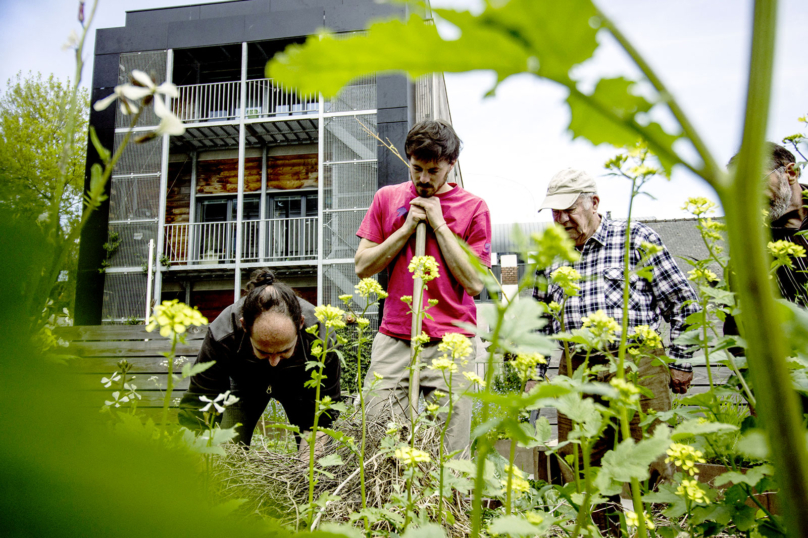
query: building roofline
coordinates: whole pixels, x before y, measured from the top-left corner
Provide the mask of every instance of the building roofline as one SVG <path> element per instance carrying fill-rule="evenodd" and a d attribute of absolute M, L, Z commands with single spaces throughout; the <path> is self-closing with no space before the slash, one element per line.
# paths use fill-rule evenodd
<path fill-rule="evenodd" d="M 238 2 L 252 1 L 250 0 L 222 0 L 215 2 L 208 2 L 192 4 L 176 5 L 142 9 L 129 10 L 125 10 L 125 13 L 136 13 L 153 11 L 157 11 L 190 7 L 194 7 L 204 5 L 229 4 L 234 4 Z"/>

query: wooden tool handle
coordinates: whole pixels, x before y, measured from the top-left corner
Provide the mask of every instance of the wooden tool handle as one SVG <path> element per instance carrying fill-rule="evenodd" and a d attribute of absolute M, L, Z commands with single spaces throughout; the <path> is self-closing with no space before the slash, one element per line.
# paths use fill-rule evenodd
<path fill-rule="evenodd" d="M 423 282 L 421 278 L 414 278 L 412 310 L 411 343 L 411 356 L 410 389 L 409 394 L 411 423 L 415 424 L 415 416 L 417 413 L 417 406 L 420 393 L 420 378 L 418 361 L 415 352 L 415 339 L 422 333 L 422 317 L 420 313 L 422 309 Z M 418 222 L 416 229 L 416 235 L 415 256 L 425 256 L 426 228 L 426 222 Z"/>

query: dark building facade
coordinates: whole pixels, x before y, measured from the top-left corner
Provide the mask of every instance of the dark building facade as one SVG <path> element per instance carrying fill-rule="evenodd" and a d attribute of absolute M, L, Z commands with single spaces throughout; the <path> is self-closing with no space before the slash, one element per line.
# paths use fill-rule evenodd
<path fill-rule="evenodd" d="M 264 67 L 272 56 L 324 28 L 343 35 L 363 30 L 374 18 L 405 17 L 404 7 L 377 4 L 370 0 L 244 0 L 127 12 L 125 27 L 97 30 L 92 87 L 93 102 L 106 97 L 136 69 L 149 73 L 158 84 L 167 81 L 177 84 L 179 95 L 168 106 L 185 123 L 186 133 L 127 146 L 107 186 L 109 199 L 93 215 L 82 233 L 75 318 L 77 324 L 119 323 L 144 318 L 147 306 L 172 297 L 199 307 L 210 319 L 240 296 L 249 273 L 257 267 L 271 267 L 303 297 L 316 304 L 339 303 L 337 296 L 352 292 L 357 281 L 352 260 L 359 240 L 354 235 L 378 187 L 407 181 L 407 167 L 363 130 L 361 123 L 402 149 L 410 124 L 423 118 L 450 118 L 443 77 L 437 73 L 412 82 L 401 76 L 368 76 L 354 81 L 332 100 L 318 95 L 302 95 L 265 76 Z M 104 146 L 116 150 L 128 132 L 130 118 L 112 106 L 101 112 L 91 111 L 90 121 Z M 160 122 L 149 107 L 136 128 L 149 131 Z M 147 271 L 150 239 L 156 244 L 153 282 L 148 282 Z M 89 144 L 87 170 L 99 159 Z"/>

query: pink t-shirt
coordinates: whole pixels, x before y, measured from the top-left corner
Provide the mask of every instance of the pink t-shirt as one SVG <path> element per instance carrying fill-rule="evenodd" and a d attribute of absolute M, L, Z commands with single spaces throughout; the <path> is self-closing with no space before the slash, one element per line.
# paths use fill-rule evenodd
<path fill-rule="evenodd" d="M 424 254 L 435 257 L 439 265 L 439 277 L 428 283 L 423 304 L 430 298 L 438 299 L 438 305 L 427 311 L 434 319 L 424 318 L 423 331 L 433 339 L 441 338 L 446 332 L 459 332 L 471 337 L 469 332 L 454 325 L 454 321 L 464 322 L 476 325 L 476 308 L 472 297 L 467 294 L 460 283 L 452 276 L 445 261 L 432 228 L 427 224 L 426 248 Z M 468 244 L 484 264 L 490 267 L 491 237 L 490 213 L 485 201 L 451 182 L 452 190 L 435 196 L 440 199 L 443 215 L 449 229 Z M 412 183 L 408 182 L 384 187 L 375 194 L 373 202 L 356 235 L 380 245 L 405 223 L 410 207 L 410 201 L 418 196 Z M 389 278 L 388 292 L 389 296 L 385 303 L 383 321 L 379 331 L 390 336 L 409 340 L 411 333 L 412 315 L 408 313 L 410 307 L 399 298 L 413 294 L 413 278 L 407 267 L 415 254 L 416 233 L 413 233 L 406 245 L 387 267 Z"/>

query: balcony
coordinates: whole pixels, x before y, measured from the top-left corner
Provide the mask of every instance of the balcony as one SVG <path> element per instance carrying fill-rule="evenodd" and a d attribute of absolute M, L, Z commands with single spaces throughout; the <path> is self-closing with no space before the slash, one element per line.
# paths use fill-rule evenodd
<path fill-rule="evenodd" d="M 239 262 L 247 263 L 282 262 L 316 260 L 317 256 L 318 217 L 303 217 L 299 218 L 252 220 L 242 222 L 242 245 Z M 164 255 L 172 265 L 191 265 L 206 266 L 222 264 L 231 264 L 236 262 L 236 222 L 213 222 L 211 223 L 191 223 L 171 224 L 165 225 L 165 242 Z"/>
<path fill-rule="evenodd" d="M 239 119 L 241 107 L 241 81 L 178 86 L 179 97 L 172 100 L 172 112 L 185 123 L 233 121 Z M 317 114 L 319 109 L 319 98 L 317 93 L 302 95 L 287 88 L 283 85 L 271 79 L 246 80 L 246 98 L 245 113 L 246 119 L 264 119 Z"/>

